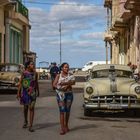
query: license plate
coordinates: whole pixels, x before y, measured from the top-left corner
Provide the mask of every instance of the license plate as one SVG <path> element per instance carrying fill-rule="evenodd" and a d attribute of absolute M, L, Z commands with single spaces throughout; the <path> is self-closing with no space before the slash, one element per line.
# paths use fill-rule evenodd
<path fill-rule="evenodd" d="M 122 109 L 121 105 L 117 104 L 109 104 L 108 107 L 108 109 Z"/>

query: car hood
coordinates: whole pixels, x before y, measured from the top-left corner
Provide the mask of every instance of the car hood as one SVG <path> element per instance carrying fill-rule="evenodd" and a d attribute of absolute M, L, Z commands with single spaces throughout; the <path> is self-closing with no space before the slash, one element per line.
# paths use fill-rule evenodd
<path fill-rule="evenodd" d="M 20 73 L 16 72 L 0 72 L 0 81 L 13 81 L 15 77 L 20 77 Z"/>
<path fill-rule="evenodd" d="M 101 78 L 99 79 L 93 79 L 89 81 L 90 85 L 92 85 L 93 86 L 95 91 L 96 91 L 96 94 L 101 95 L 99 94 L 104 95 L 112 93 L 125 94 L 131 93 L 130 92 L 130 88 L 134 86 L 136 83 L 134 79 L 124 78 L 116 78 L 115 82 L 113 82 L 108 78 L 109 79 L 105 78 Z"/>

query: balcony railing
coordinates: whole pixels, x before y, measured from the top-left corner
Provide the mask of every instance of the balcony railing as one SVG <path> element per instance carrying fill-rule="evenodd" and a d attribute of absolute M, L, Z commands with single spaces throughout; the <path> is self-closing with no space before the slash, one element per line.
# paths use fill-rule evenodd
<path fill-rule="evenodd" d="M 28 9 L 23 5 L 21 0 L 16 0 L 18 4 L 17 5 L 17 12 L 21 13 L 21 14 L 27 18 L 28 18 Z"/>

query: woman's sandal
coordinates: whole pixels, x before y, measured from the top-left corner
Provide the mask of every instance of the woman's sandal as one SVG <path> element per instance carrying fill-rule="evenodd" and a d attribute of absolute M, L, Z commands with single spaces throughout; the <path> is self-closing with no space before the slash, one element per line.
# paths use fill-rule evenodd
<path fill-rule="evenodd" d="M 27 128 L 28 126 L 27 122 L 26 124 L 25 122 L 22 128 Z"/>
<path fill-rule="evenodd" d="M 63 130 L 61 130 L 60 133 L 60 135 L 65 135 L 65 131 Z"/>
<path fill-rule="evenodd" d="M 31 127 L 29 127 L 29 131 L 32 132 L 36 131 Z"/>
<path fill-rule="evenodd" d="M 69 128 L 65 128 L 65 132 L 69 132 L 71 130 Z"/>

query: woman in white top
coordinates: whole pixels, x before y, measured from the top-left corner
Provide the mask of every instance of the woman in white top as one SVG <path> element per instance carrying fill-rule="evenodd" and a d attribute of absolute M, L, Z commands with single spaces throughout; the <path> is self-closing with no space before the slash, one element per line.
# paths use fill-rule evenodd
<path fill-rule="evenodd" d="M 75 83 L 75 79 L 74 76 L 69 73 L 69 64 L 67 63 L 63 63 L 61 66 L 61 73 L 57 75 L 53 83 L 53 85 L 56 89 L 57 96 L 57 100 L 60 112 L 60 119 L 61 129 L 60 134 L 63 135 L 67 132 L 69 131 L 68 123 L 69 121 L 70 111 L 73 99 L 72 85 L 76 84 Z"/>

